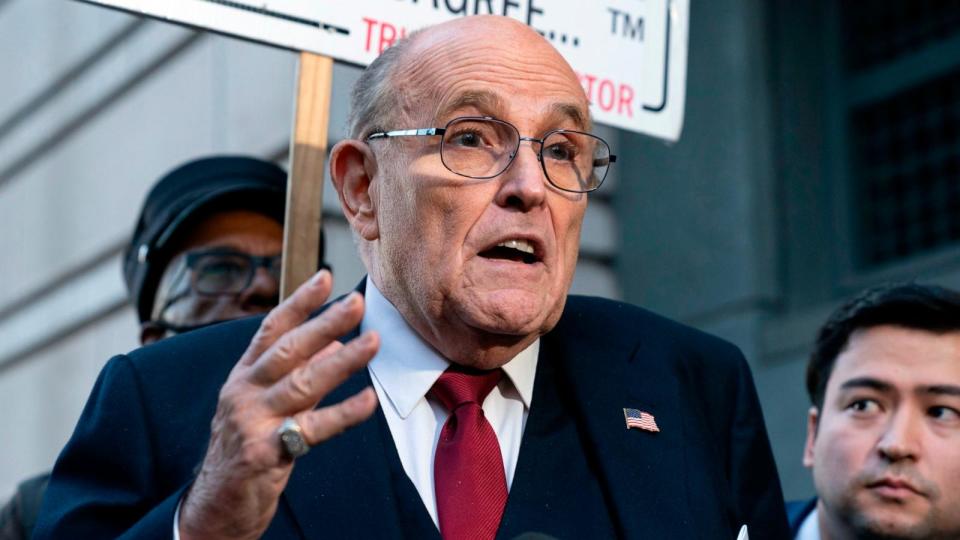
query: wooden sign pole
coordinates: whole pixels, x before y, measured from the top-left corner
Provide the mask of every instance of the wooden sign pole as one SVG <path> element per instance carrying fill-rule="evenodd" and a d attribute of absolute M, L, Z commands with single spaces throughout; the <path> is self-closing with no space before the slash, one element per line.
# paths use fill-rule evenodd
<path fill-rule="evenodd" d="M 290 145 L 290 170 L 288 178 L 282 261 L 281 299 L 288 297 L 297 287 L 309 279 L 318 270 L 320 232 L 322 225 L 322 201 L 332 82 L 333 58 L 306 52 L 301 52 L 299 60 L 298 81 L 293 129 Z"/>

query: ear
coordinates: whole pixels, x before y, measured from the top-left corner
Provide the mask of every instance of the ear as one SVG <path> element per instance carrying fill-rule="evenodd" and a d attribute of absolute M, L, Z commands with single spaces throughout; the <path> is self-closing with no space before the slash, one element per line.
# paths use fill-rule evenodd
<path fill-rule="evenodd" d="M 372 182 L 377 172 L 377 159 L 368 145 L 359 140 L 343 140 L 335 145 L 330 154 L 330 168 L 332 180 L 340 201 L 343 213 L 353 229 L 363 239 L 371 241 L 379 237 L 378 223 L 376 217 L 376 185 Z"/>
<path fill-rule="evenodd" d="M 819 417 L 819 412 L 816 406 L 811 406 L 808 411 L 807 428 L 807 434 L 803 454 L 803 465 L 808 468 L 812 467 L 814 463 L 814 447 L 816 439 Z"/>
<path fill-rule="evenodd" d="M 146 321 L 141 323 L 140 332 L 140 339 L 141 345 L 147 345 L 165 338 L 166 331 L 154 322 L 152 321 Z"/>

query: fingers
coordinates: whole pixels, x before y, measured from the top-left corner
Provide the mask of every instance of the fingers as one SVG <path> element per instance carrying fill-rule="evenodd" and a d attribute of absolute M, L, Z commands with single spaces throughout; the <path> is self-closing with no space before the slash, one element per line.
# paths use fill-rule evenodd
<path fill-rule="evenodd" d="M 266 385 L 273 384 L 301 365 L 321 350 L 358 326 L 363 316 L 363 298 L 359 293 L 353 292 L 341 301 L 331 306 L 318 316 L 283 335 L 254 363 L 251 377 L 254 382 Z"/>
<path fill-rule="evenodd" d="M 297 288 L 292 295 L 268 313 L 262 322 L 257 332 L 252 339 L 250 345 L 241 359 L 240 364 L 251 365 L 270 347 L 283 335 L 299 325 L 314 311 L 319 308 L 326 302 L 332 287 L 332 276 L 328 270 L 323 269 L 312 277 L 309 281 Z"/>
<path fill-rule="evenodd" d="M 307 443 L 313 446 L 329 439 L 349 428 L 366 420 L 375 410 L 377 403 L 376 393 L 372 387 L 368 387 L 360 392 L 337 404 L 305 412 L 297 415 L 296 419 L 302 430 Z"/>
<path fill-rule="evenodd" d="M 328 393 L 355 372 L 368 364 L 379 348 L 379 336 L 373 332 L 366 332 L 359 337 L 340 347 L 328 347 L 313 357 L 305 364 L 293 370 L 282 379 L 268 389 L 265 398 L 268 406 L 279 415 L 289 415 L 305 409 L 312 408 Z"/>

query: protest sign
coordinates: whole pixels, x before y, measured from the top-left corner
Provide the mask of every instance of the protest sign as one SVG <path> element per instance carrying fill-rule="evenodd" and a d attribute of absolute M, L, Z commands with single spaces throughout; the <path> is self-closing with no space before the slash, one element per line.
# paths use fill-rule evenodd
<path fill-rule="evenodd" d="M 402 36 L 418 28 L 466 15 L 493 14 L 510 16 L 531 26 L 549 40 L 574 67 L 592 104 L 592 115 L 597 122 L 673 141 L 678 140 L 682 128 L 685 94 L 689 0 L 607 0 L 586 2 L 579 0 L 280 0 L 84 0 L 90 2 L 215 31 L 284 48 L 314 53 L 363 66 Z"/>

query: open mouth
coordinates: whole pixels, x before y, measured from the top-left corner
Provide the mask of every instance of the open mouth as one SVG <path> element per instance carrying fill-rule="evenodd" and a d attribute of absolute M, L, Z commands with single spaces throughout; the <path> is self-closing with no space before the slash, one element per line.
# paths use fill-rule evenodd
<path fill-rule="evenodd" d="M 528 264 L 532 264 L 542 261 L 533 244 L 527 240 L 519 239 L 512 239 L 503 241 L 492 247 L 480 252 L 479 255 L 482 257 L 495 260 L 504 260 Z"/>

